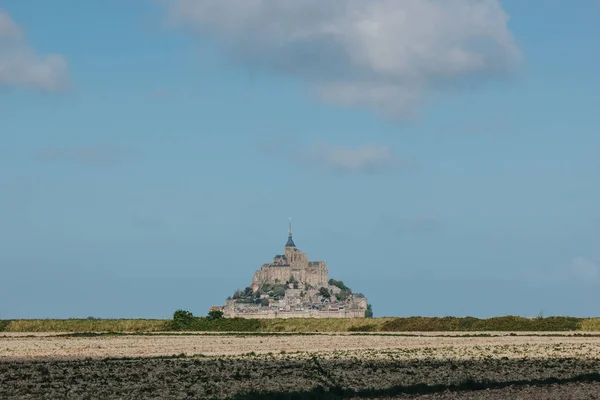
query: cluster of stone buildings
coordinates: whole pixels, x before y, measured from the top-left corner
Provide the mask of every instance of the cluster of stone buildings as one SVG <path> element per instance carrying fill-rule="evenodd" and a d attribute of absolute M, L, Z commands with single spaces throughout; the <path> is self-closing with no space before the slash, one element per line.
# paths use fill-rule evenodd
<path fill-rule="evenodd" d="M 272 262 L 264 264 L 254 274 L 251 285 L 243 292 L 237 292 L 233 298 L 228 298 L 224 307 L 212 307 L 224 311 L 225 317 L 232 318 L 236 317 L 247 318 L 363 318 L 367 309 L 367 300 L 363 295 L 353 293 L 347 288 L 329 284 L 328 269 L 327 264 L 323 261 L 309 261 L 307 255 L 296 247 L 292 237 L 291 224 L 283 254 L 275 256 Z"/>

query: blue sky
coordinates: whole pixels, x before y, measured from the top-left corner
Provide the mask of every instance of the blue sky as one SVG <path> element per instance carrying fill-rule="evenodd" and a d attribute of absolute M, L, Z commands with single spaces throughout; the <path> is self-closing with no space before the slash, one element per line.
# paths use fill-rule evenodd
<path fill-rule="evenodd" d="M 326 260 L 331 276 L 366 294 L 377 315 L 555 315 L 598 316 L 600 300 L 600 119 L 598 95 L 600 91 L 600 4 L 594 0 L 529 2 L 515 0 L 391 1 L 306 1 L 108 0 L 102 2 L 1 0 L 0 13 L 0 318 L 69 317 L 168 317 L 180 307 L 200 315 L 235 291 L 248 285 L 254 271 L 281 251 L 286 240 L 288 216 L 294 219 L 295 243 L 313 259 Z"/>

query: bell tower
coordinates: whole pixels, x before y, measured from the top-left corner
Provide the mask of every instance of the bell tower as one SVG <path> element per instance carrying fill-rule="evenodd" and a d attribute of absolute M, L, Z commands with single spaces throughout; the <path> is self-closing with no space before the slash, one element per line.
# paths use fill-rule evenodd
<path fill-rule="evenodd" d="M 289 264 L 292 264 L 294 258 L 294 254 L 296 250 L 296 248 L 292 235 L 292 230 L 291 217 L 289 220 L 288 237 L 287 244 L 286 242 L 285 249 L 285 255 Z"/>

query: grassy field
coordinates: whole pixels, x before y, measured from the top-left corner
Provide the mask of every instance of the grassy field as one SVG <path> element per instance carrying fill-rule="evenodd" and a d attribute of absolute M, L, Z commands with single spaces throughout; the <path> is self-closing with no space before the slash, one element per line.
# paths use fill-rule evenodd
<path fill-rule="evenodd" d="M 445 332 L 460 331 L 464 332 L 499 331 L 549 331 L 553 332 L 564 331 L 600 331 L 600 318 L 549 317 L 543 318 L 529 318 L 509 316 L 485 319 L 445 317 L 415 317 L 395 318 L 391 317 L 367 319 L 277 319 L 257 320 L 229 319 L 209 320 L 205 318 L 194 317 L 193 322 L 180 330 L 194 331 L 285 332 Z M 0 320 L 0 331 L 11 332 L 150 332 L 173 331 L 172 320 L 128 319 L 69 319 L 65 320 L 49 319 L 39 320 Z"/>
<path fill-rule="evenodd" d="M 0 321 L 0 331 L 11 332 L 148 332 L 167 331 L 171 329 L 171 320 L 130 319 L 68 319 L 64 320 L 52 319 L 37 319 L 35 320 L 24 320 Z"/>
<path fill-rule="evenodd" d="M 273 319 L 261 321 L 261 330 L 267 332 L 345 332 L 357 330 L 366 330 L 381 331 L 383 326 L 396 318 L 375 318 L 371 319 L 357 318 L 349 319 Z"/>

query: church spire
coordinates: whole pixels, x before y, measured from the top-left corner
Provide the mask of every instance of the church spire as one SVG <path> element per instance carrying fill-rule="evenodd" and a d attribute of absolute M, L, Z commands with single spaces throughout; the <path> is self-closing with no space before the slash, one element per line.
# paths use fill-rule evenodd
<path fill-rule="evenodd" d="M 292 238 L 292 230 L 291 217 L 289 220 L 288 236 L 288 240 L 286 244 L 286 247 L 296 247 Z"/>

